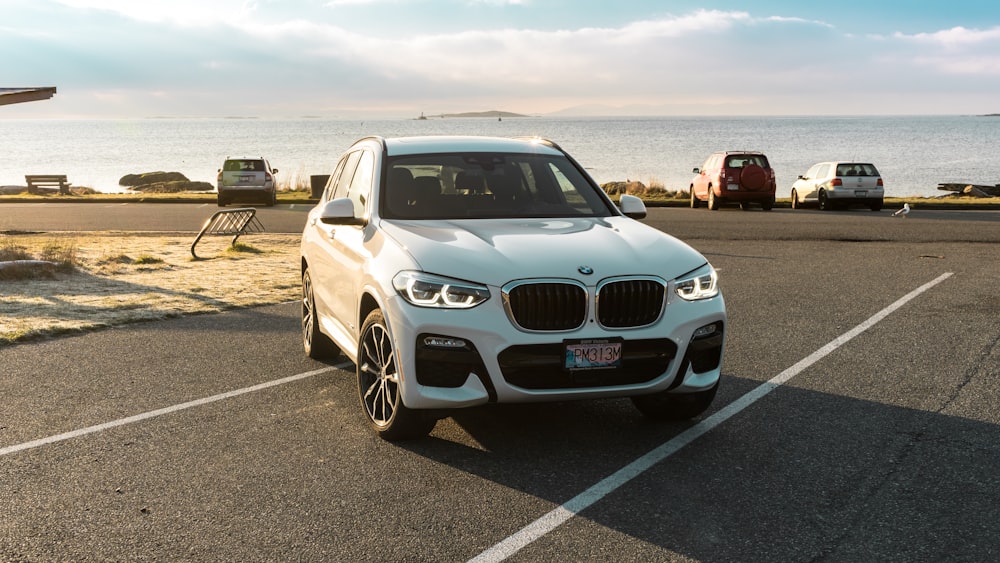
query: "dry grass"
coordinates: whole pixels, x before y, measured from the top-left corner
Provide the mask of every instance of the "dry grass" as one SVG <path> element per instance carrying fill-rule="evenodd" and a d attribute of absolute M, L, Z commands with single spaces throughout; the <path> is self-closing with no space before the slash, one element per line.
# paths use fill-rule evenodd
<path fill-rule="evenodd" d="M 0 258 L 4 260 L 38 259 L 47 253 L 70 253 L 68 268 L 10 279 L 0 279 L 0 346 L 34 338 L 188 314 L 216 312 L 239 307 L 286 302 L 298 299 L 300 292 L 298 258 L 299 235 L 265 234 L 244 235 L 236 246 L 230 246 L 230 237 L 204 237 L 196 249 L 201 260 L 194 260 L 189 249 L 194 237 L 188 234 L 166 235 L 107 233 L 0 234 L 0 249 L 18 249 L 20 258 Z"/>

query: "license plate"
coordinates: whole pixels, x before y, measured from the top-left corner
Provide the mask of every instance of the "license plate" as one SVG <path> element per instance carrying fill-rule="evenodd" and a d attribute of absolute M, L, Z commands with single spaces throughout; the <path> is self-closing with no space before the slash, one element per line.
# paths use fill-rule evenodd
<path fill-rule="evenodd" d="M 727 190 L 734 191 L 740 190 L 739 189 L 739 184 L 737 183 L 731 183 L 727 185 Z"/>
<path fill-rule="evenodd" d="M 239 177 L 239 182 L 244 183 L 248 183 L 253 181 L 255 176 L 251 175 L 242 175 L 240 176 Z"/>
<path fill-rule="evenodd" d="M 615 368 L 621 366 L 622 352 L 622 341 L 618 339 L 586 339 L 588 340 L 565 341 L 565 362 L 564 367 L 569 370 L 582 370 Z"/>
<path fill-rule="evenodd" d="M 866 197 L 867 195 L 867 191 L 865 190 L 855 190 L 855 196 L 858 197 Z"/>

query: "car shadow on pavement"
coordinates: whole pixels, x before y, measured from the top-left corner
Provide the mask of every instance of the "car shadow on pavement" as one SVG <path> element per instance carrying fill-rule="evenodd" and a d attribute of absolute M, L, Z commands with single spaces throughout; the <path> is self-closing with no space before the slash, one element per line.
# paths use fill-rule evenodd
<path fill-rule="evenodd" d="M 599 527 L 575 524 L 599 532 L 606 528 L 696 560 L 764 561 L 830 558 L 837 560 L 986 560 L 996 551 L 1000 530 L 1000 445 L 995 438 L 1000 428 L 994 423 L 783 386 L 704 434 L 576 516 Z M 440 422 L 431 439 L 402 444 L 410 451 L 552 503 L 555 508 L 697 423 L 647 423 L 625 399 L 588 402 L 502 406 L 466 410 Z M 761 383 L 727 375 L 722 388 L 750 390 Z M 732 402 L 732 394 L 717 399 L 712 411 Z M 533 559 L 530 545 L 522 556 Z"/>

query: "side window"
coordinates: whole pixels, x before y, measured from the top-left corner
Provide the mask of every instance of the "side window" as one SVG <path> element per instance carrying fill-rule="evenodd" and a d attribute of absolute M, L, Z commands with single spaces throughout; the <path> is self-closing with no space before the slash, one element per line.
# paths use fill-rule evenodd
<path fill-rule="evenodd" d="M 332 200 L 335 188 L 337 184 L 338 180 L 342 173 L 346 162 L 349 159 L 345 156 L 339 161 L 333 174 L 331 174 L 324 189 L 324 193 L 322 199 L 323 203 Z"/>
<path fill-rule="evenodd" d="M 820 165 L 814 165 L 806 172 L 805 177 L 811 179 L 815 179 L 817 176 Z"/>
<path fill-rule="evenodd" d="M 347 196 L 354 204 L 354 214 L 355 218 L 364 218 L 366 205 L 371 193 L 374 173 L 374 154 L 370 151 L 359 151 L 360 157 L 348 191 Z"/>
<path fill-rule="evenodd" d="M 830 169 L 830 164 L 826 164 L 821 166 L 817 172 L 815 177 L 819 179 L 825 178 L 828 176 Z"/>
<path fill-rule="evenodd" d="M 342 171 L 337 179 L 334 189 L 332 199 L 337 199 L 347 197 L 348 191 L 360 158 L 362 151 L 354 151 L 348 155 Z"/>

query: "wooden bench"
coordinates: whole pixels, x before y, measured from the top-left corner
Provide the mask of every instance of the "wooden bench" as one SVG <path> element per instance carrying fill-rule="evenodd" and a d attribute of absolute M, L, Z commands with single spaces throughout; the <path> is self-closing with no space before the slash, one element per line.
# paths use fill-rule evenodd
<path fill-rule="evenodd" d="M 25 179 L 27 183 L 28 193 L 34 194 L 38 193 L 45 188 L 51 188 L 58 187 L 59 194 L 68 194 L 70 184 L 67 180 L 67 175 L 25 175 Z"/>

